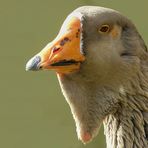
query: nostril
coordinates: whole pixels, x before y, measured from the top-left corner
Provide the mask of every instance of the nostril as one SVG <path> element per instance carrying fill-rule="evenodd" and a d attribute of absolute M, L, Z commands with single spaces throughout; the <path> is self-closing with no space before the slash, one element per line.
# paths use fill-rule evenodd
<path fill-rule="evenodd" d="M 52 49 L 53 53 L 54 53 L 60 50 L 60 47 L 53 47 Z"/>

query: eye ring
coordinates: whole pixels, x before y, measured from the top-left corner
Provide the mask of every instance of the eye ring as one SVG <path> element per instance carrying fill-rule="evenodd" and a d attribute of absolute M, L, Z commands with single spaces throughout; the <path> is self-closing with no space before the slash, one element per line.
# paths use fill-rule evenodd
<path fill-rule="evenodd" d="M 106 24 L 102 25 L 99 29 L 99 33 L 108 33 L 110 30 L 110 26 Z"/>

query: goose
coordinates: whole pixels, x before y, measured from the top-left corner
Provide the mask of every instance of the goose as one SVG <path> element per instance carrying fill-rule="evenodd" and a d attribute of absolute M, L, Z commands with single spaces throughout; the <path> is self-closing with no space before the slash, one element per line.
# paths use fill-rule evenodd
<path fill-rule="evenodd" d="M 65 20 L 56 38 L 26 63 L 26 71 L 50 70 L 54 70 L 57 75 L 62 92 L 69 105 L 76 124 L 76 129 L 78 137 L 83 143 L 89 143 L 97 134 L 102 123 L 104 126 L 104 131 L 106 138 L 107 148 L 148 148 L 148 50 L 143 40 L 132 21 L 117 11 L 112 9 L 96 6 L 82 6 L 73 11 Z"/>

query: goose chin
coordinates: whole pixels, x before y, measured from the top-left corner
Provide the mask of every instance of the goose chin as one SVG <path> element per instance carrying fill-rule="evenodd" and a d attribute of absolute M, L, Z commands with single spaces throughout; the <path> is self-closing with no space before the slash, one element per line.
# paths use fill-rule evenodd
<path fill-rule="evenodd" d="M 76 124 L 78 139 L 80 140 L 85 144 L 86 144 L 92 141 L 94 137 L 95 138 L 96 137 L 99 131 L 100 127 L 100 126 L 102 122 L 98 124 L 97 127 L 86 127 L 84 128 L 77 125 L 77 122 Z"/>
<path fill-rule="evenodd" d="M 99 119 L 94 121 L 92 116 L 87 117 L 87 113 L 83 115 L 83 117 L 78 116 L 78 112 L 75 112 L 72 107 L 72 112 L 73 116 L 76 126 L 76 130 L 79 141 L 80 140 L 85 144 L 86 144 L 92 141 L 94 137 L 95 138 L 96 137 L 98 133 L 100 128 L 103 121 L 103 119 Z"/>

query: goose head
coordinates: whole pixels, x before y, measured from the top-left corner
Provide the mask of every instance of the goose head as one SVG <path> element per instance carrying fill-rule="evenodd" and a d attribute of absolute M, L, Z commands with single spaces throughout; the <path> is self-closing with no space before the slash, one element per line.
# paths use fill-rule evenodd
<path fill-rule="evenodd" d="M 76 124 L 79 138 L 85 143 L 91 140 L 96 134 L 104 118 L 111 113 L 116 111 L 121 100 L 117 97 L 119 93 L 124 93 L 129 81 L 132 81 L 140 70 L 140 64 L 147 56 L 147 49 L 134 24 L 127 18 L 117 11 L 108 8 L 91 6 L 83 6 L 75 10 L 66 18 L 56 38 L 30 60 L 29 61 L 26 66 L 26 70 L 31 70 L 35 71 L 42 70 L 55 70 L 60 81 L 60 84 L 65 97 L 71 108 Z"/>

